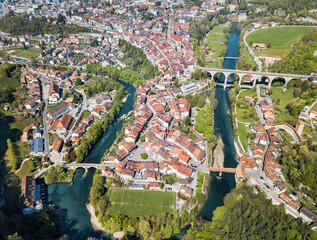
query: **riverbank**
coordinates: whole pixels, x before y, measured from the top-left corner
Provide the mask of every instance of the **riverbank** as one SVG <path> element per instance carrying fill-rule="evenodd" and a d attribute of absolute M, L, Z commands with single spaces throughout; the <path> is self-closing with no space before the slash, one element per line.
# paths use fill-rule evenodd
<path fill-rule="evenodd" d="M 87 203 L 89 204 L 86 204 L 86 207 L 90 215 L 90 221 L 92 226 L 95 231 L 103 231 L 105 232 L 98 219 L 96 215 L 95 214 L 95 210 L 91 203 Z"/>

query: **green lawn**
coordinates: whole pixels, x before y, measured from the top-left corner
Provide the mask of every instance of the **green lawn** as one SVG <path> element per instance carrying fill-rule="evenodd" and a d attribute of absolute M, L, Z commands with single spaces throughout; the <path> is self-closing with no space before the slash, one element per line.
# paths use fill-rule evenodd
<path fill-rule="evenodd" d="M 246 90 L 241 91 L 239 95 L 238 99 L 244 99 L 246 95 L 247 96 L 252 97 L 256 97 L 257 94 L 255 94 L 257 93 L 249 89 L 244 89 Z"/>
<path fill-rule="evenodd" d="M 61 101 L 56 104 L 54 105 L 47 105 L 47 112 L 49 112 L 53 110 L 64 103 L 64 101 Z"/>
<path fill-rule="evenodd" d="M 20 52 L 16 54 L 16 56 L 21 57 L 27 58 L 38 57 L 40 53 L 41 50 L 39 49 L 34 48 L 30 48 L 26 50 L 23 50 Z"/>
<path fill-rule="evenodd" d="M 2 109 L 0 109 L 0 113 L 4 114 L 2 115 L 9 117 L 7 118 L 12 118 L 12 122 L 10 122 L 10 129 L 13 130 L 17 129 L 21 131 L 27 126 L 33 123 L 36 119 L 30 118 L 31 117 L 26 118 L 22 116 L 18 116 L 17 113 L 18 112 L 14 110 L 13 112 L 11 111 L 5 111 Z M 13 119 L 14 117 L 14 121 Z"/>
<path fill-rule="evenodd" d="M 294 140 L 292 136 L 287 133 L 283 131 L 280 131 L 280 133 L 284 141 L 287 141 L 285 142 L 289 143 Z"/>
<path fill-rule="evenodd" d="M 19 79 L 15 78 L 16 77 L 11 77 L 8 73 L 8 71 L 10 71 L 12 65 L 6 64 L 4 64 L 0 66 L 0 87 L 3 87 L 7 85 L 8 87 L 16 89 L 16 88 L 20 87 L 20 83 Z"/>
<path fill-rule="evenodd" d="M 112 189 L 110 195 L 110 205 L 107 210 L 107 214 L 111 215 L 116 214 L 121 214 L 126 215 L 131 217 L 135 217 L 154 216 L 166 213 L 172 214 L 174 210 L 175 206 L 176 197 L 174 192 L 166 192 L 143 190 L 114 189 Z"/>
<path fill-rule="evenodd" d="M 246 39 L 246 43 L 250 44 L 251 40 L 254 43 L 267 43 L 271 42 L 273 47 L 259 51 L 253 51 L 258 56 L 261 54 L 269 54 L 280 55 L 284 56 L 288 55 L 291 49 L 291 45 L 303 36 L 312 30 L 317 28 L 311 27 L 287 26 L 283 27 L 276 27 L 259 30 L 249 34 Z"/>
<path fill-rule="evenodd" d="M 271 91 L 273 92 L 271 96 L 272 98 L 272 100 L 277 99 L 281 100 L 279 104 L 275 103 L 274 104 L 274 111 L 276 119 L 278 119 L 278 117 L 281 122 L 287 121 L 286 122 L 290 119 L 294 117 L 290 115 L 288 109 L 287 111 L 286 107 L 294 98 L 293 93 L 295 88 L 289 88 L 284 94 L 282 87 L 271 87 Z"/>
<path fill-rule="evenodd" d="M 31 167 L 31 164 L 30 166 L 29 161 L 25 161 L 21 167 L 16 173 L 17 176 L 22 179 L 23 178 L 26 176 L 30 176 L 34 174 L 37 171 L 36 168 Z"/>
<path fill-rule="evenodd" d="M 247 129 L 244 124 L 240 123 L 238 123 L 238 132 L 240 141 L 243 147 L 245 152 L 247 151 L 248 145 L 248 136 Z"/>
<path fill-rule="evenodd" d="M 214 27 L 213 28 L 208 35 L 206 41 L 205 45 L 209 46 L 211 50 L 209 51 L 210 53 L 213 52 L 214 54 L 210 57 L 214 57 L 216 60 L 215 62 L 206 64 L 209 67 L 217 67 L 218 58 L 224 50 L 225 46 L 224 42 L 225 38 L 225 34 L 223 33 L 224 27 L 225 29 L 226 24 L 221 24 Z"/>
<path fill-rule="evenodd" d="M 91 115 L 90 111 L 86 111 L 83 113 L 83 117 L 82 115 L 81 121 Z"/>

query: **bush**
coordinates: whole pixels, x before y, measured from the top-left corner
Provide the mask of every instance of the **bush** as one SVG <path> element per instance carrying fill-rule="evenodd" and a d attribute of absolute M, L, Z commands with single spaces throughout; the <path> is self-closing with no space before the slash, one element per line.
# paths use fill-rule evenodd
<path fill-rule="evenodd" d="M 147 159 L 148 158 L 148 154 L 146 153 L 141 153 L 140 155 L 142 159 Z"/>

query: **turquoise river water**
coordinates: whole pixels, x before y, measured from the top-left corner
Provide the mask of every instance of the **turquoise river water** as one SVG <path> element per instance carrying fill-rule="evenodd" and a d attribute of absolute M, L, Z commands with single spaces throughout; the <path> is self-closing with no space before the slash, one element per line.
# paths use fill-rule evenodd
<path fill-rule="evenodd" d="M 90 236 L 107 239 L 112 238 L 103 233 L 94 231 L 91 225 L 90 219 L 90 215 L 86 208 L 86 204 L 88 200 L 90 188 L 92 184 L 93 177 L 95 170 L 91 169 L 84 175 L 84 169 L 77 170 L 72 184 L 61 183 L 50 185 L 48 187 L 49 202 L 58 206 L 59 210 L 60 221 L 63 233 L 75 239 L 86 239 Z M 215 113 L 215 133 L 222 138 L 224 145 L 225 167 L 236 167 L 237 163 L 235 153 L 233 132 L 230 113 L 229 90 L 224 91 L 222 87 L 217 87 L 216 92 L 216 97 L 219 103 Z M 218 207 L 222 205 L 224 196 L 235 187 L 235 180 L 233 174 L 223 174 L 220 178 L 212 174 L 208 198 L 200 213 L 201 218 L 211 220 L 213 211 Z M 124 121 L 119 122 L 115 121 L 103 136 L 90 154 L 84 161 L 87 162 L 99 163 L 101 158 L 106 150 L 111 146 L 116 137 L 116 133 L 120 131 Z M 235 57 L 239 56 L 239 39 L 240 31 L 237 24 L 233 24 L 230 33 L 227 44 L 228 48 L 226 56 Z M 129 94 L 128 98 L 120 112 L 119 117 L 129 112 L 133 109 L 135 89 L 131 84 L 125 82 L 121 82 Z M 236 60 L 232 59 L 224 59 L 223 68 L 231 69 L 235 69 Z M 224 81 L 223 75 L 219 81 Z"/>

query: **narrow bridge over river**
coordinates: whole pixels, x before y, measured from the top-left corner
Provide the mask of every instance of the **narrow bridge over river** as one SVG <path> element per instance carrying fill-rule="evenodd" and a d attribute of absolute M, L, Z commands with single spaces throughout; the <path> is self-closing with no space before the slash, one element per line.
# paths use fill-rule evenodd
<path fill-rule="evenodd" d="M 308 80 L 312 76 L 310 75 L 299 75 L 295 74 L 277 73 L 270 72 L 254 71 L 247 71 L 243 70 L 229 69 L 213 68 L 199 67 L 204 71 L 210 73 L 213 78 L 215 74 L 220 73 L 224 74 L 225 78 L 225 82 L 222 84 L 225 90 L 227 86 L 233 86 L 228 84 L 228 79 L 229 75 L 234 74 L 238 75 L 239 81 L 239 85 L 241 85 L 243 76 L 248 75 L 252 76 L 253 78 L 252 83 L 252 87 L 254 87 L 255 86 L 257 82 L 261 82 L 262 77 L 266 77 L 269 82 L 268 85 L 269 89 L 270 88 L 273 81 L 277 78 L 283 78 L 285 81 L 285 85 L 290 81 L 294 79 L 304 80 Z"/>

